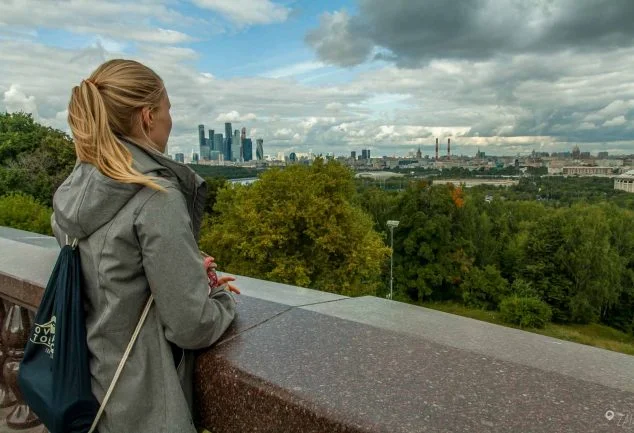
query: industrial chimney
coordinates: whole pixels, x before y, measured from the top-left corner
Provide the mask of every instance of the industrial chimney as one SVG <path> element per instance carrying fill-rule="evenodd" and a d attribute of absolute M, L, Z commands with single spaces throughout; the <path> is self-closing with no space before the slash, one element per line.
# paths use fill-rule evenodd
<path fill-rule="evenodd" d="M 450 151 L 451 140 L 452 139 L 448 138 L 448 149 L 447 147 L 448 155 L 448 159 L 452 158 L 451 157 L 451 149 Z"/>
<path fill-rule="evenodd" d="M 436 138 L 435 155 L 436 162 L 439 158 L 439 145 L 438 138 Z"/>

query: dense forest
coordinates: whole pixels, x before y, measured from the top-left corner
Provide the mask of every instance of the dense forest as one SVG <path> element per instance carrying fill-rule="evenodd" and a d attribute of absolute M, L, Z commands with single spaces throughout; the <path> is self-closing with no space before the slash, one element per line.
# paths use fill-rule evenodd
<path fill-rule="evenodd" d="M 453 300 L 468 306 L 500 312 L 505 321 L 524 327 L 542 327 L 548 323 L 602 323 L 633 334 L 634 328 L 634 195 L 614 190 L 610 179 L 549 177 L 526 173 L 515 187 L 480 186 L 468 189 L 433 182 L 439 173 L 410 172 L 406 178 L 381 183 L 355 178 L 353 172 L 336 162 L 318 159 L 312 166 L 298 165 L 282 169 L 271 169 L 259 174 L 260 180 L 249 186 L 227 184 L 225 177 L 240 177 L 228 172 L 209 177 L 210 196 L 200 247 L 215 256 L 225 271 L 350 295 L 388 294 L 390 243 L 386 220 L 401 221 L 394 233 L 394 299 L 410 302 Z M 30 116 L 22 114 L 0 114 L 0 224 L 48 234 L 52 193 L 76 163 L 71 139 L 65 134 L 37 124 Z"/>

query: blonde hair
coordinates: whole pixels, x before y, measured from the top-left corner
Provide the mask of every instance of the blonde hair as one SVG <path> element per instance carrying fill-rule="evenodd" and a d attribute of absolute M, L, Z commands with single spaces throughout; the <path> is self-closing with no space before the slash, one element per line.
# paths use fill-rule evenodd
<path fill-rule="evenodd" d="M 139 126 L 145 137 L 145 143 L 135 143 L 147 148 L 156 147 L 143 127 L 140 110 L 145 107 L 156 110 L 165 94 L 164 82 L 153 70 L 138 62 L 130 60 L 116 59 L 106 62 L 97 68 L 87 80 L 83 80 L 80 85 L 73 88 L 68 110 L 68 120 L 74 140 L 77 156 L 83 162 L 90 163 L 106 176 L 124 183 L 136 183 L 158 190 L 163 190 L 151 177 L 139 172 L 132 167 L 132 155 L 120 139 L 131 140 L 131 135 Z"/>

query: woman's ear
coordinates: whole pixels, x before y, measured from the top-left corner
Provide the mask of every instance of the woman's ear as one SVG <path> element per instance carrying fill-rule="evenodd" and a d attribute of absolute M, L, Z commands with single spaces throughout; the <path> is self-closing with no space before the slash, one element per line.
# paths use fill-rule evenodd
<path fill-rule="evenodd" d="M 152 111 L 149 106 L 148 108 L 147 106 L 141 109 L 141 119 L 144 130 L 149 131 L 151 128 L 153 121 L 153 115 Z"/>

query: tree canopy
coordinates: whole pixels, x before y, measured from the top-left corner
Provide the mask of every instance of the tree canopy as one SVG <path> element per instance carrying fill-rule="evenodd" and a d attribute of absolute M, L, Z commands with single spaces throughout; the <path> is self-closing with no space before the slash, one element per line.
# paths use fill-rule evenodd
<path fill-rule="evenodd" d="M 249 186 L 233 185 L 219 190 L 214 210 L 218 214 L 208 219 L 203 230 L 201 245 L 204 250 L 214 255 L 225 271 L 249 276 L 349 295 L 374 294 L 381 282 L 381 271 L 390 252 L 374 229 L 371 217 L 354 203 L 355 190 L 352 173 L 340 164 L 317 159 L 312 166 L 295 165 L 284 169 L 272 169 L 262 174 L 259 181 Z"/>
<path fill-rule="evenodd" d="M 72 170 L 76 160 L 73 141 L 67 134 L 49 127 L 43 126 L 34 121 L 30 114 L 20 113 L 0 113 L 0 196 L 13 192 L 20 192 L 31 196 L 44 205 L 51 206 L 54 192 Z"/>

